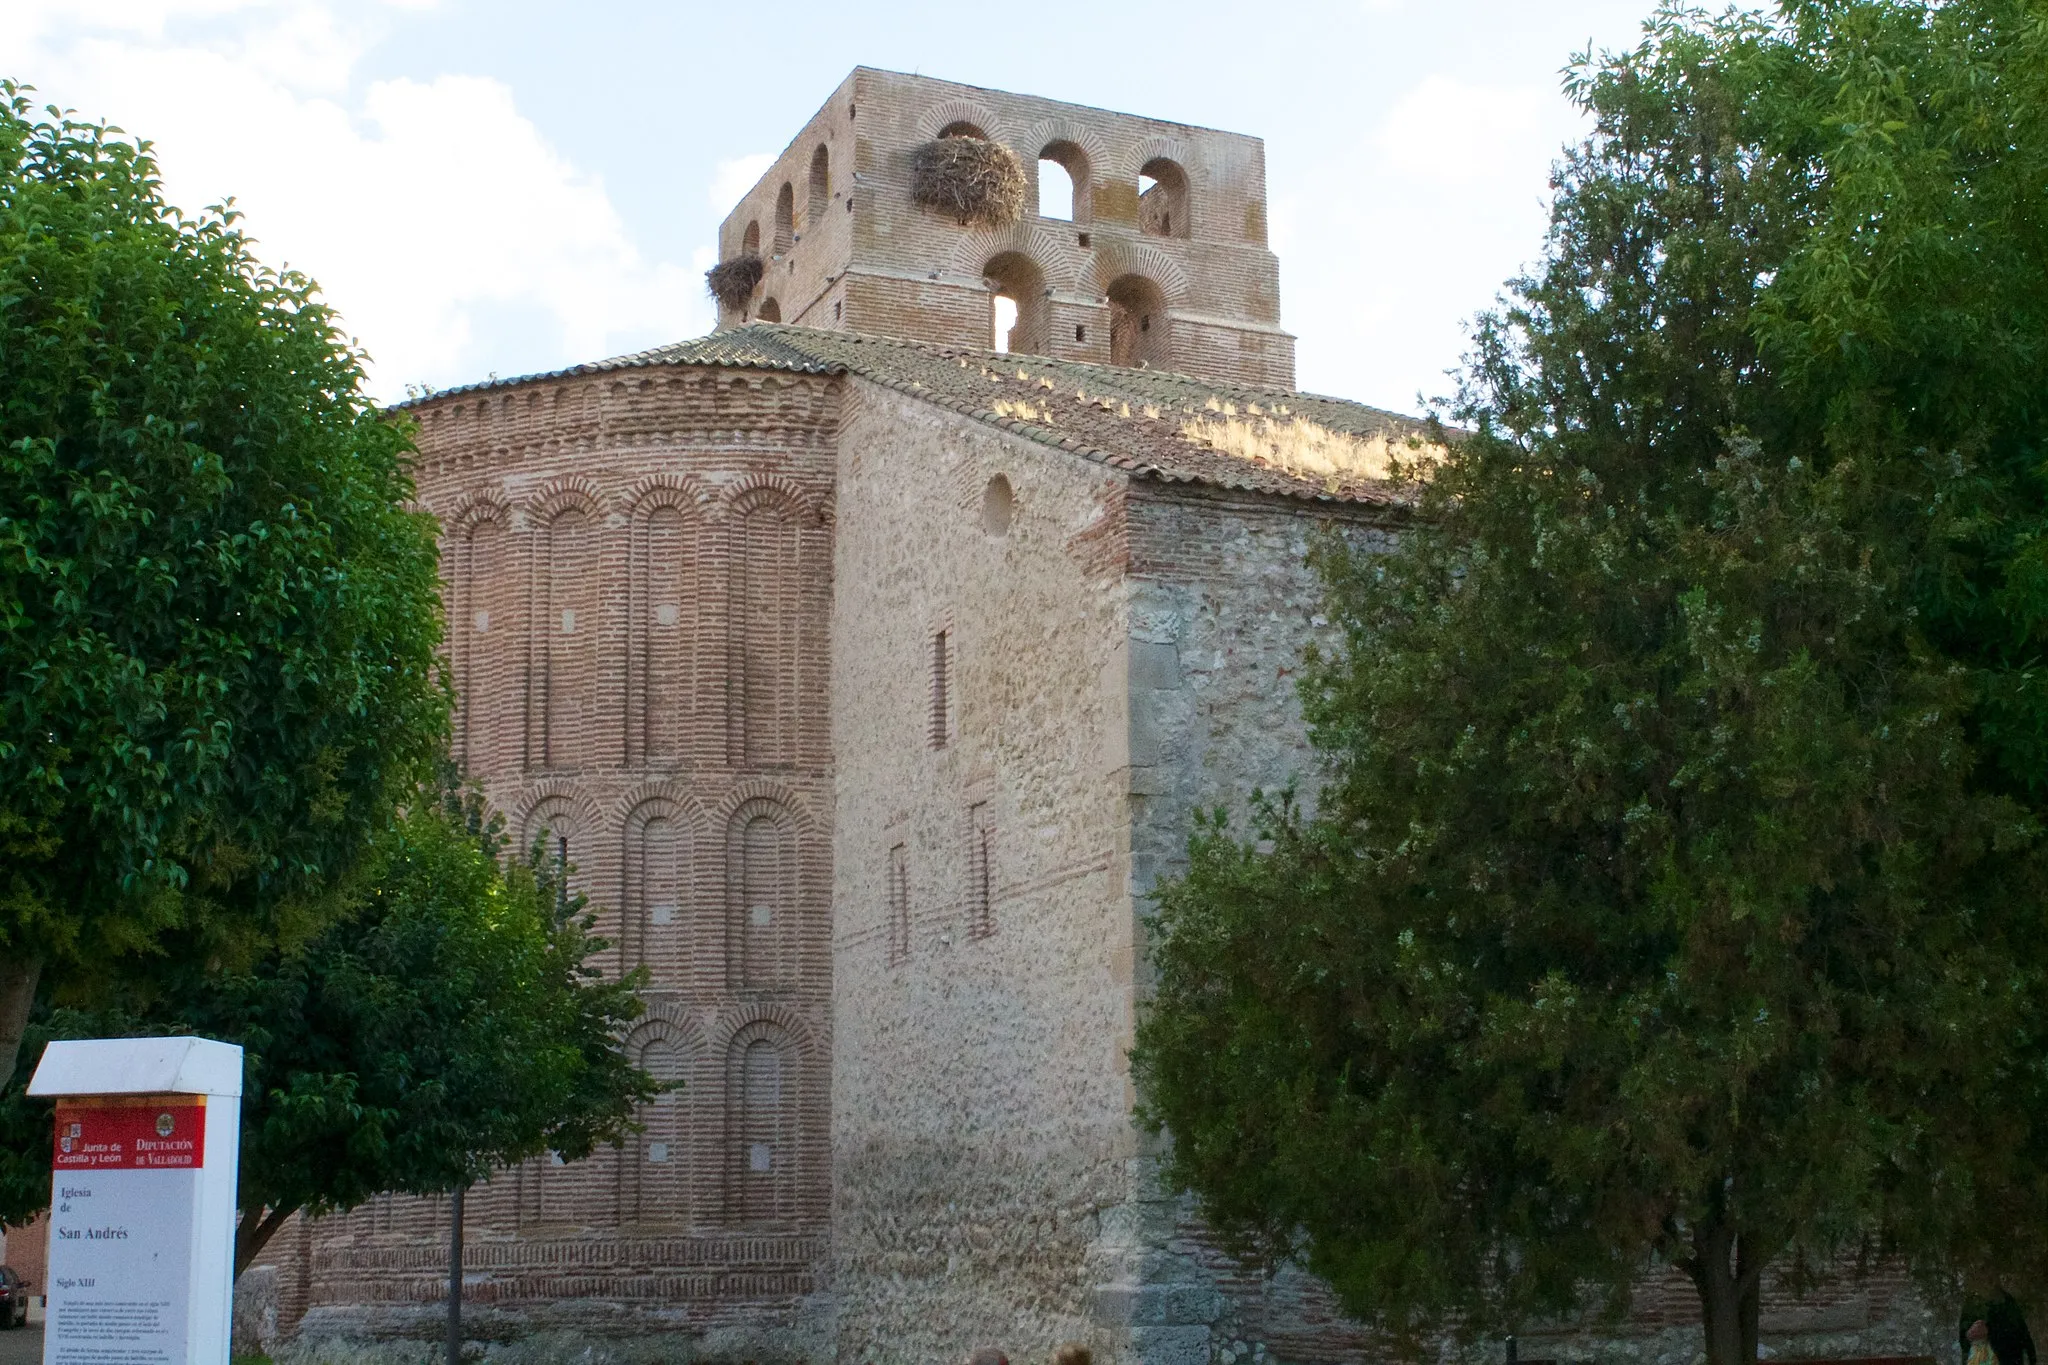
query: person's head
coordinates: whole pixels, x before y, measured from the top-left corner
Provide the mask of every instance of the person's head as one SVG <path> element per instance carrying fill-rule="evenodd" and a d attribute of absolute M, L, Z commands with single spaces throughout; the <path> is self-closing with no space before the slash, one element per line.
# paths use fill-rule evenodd
<path fill-rule="evenodd" d="M 1092 1365 L 1092 1351 L 1086 1346 L 1076 1342 L 1070 1342 L 1060 1345 L 1055 1351 L 1051 1365 Z"/>
<path fill-rule="evenodd" d="M 1968 1339 L 1972 1341 L 1982 1341 L 1988 1337 L 1988 1326 L 1984 1320 L 1980 1319 L 1971 1324 L 1966 1333 Z"/>
<path fill-rule="evenodd" d="M 991 1346 L 982 1346 L 974 1349 L 968 1357 L 967 1365 L 1009 1365 L 1006 1355 L 998 1348 Z"/>

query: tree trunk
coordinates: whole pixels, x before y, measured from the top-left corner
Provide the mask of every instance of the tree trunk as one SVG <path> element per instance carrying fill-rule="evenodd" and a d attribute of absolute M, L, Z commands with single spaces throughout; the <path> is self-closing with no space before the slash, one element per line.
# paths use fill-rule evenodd
<path fill-rule="evenodd" d="M 1684 1266 L 1695 1284 L 1702 1311 L 1702 1325 L 1708 1365 L 1753 1365 L 1757 1358 L 1761 1271 L 1764 1258 L 1753 1246 L 1753 1240 L 1717 1220 L 1698 1229 L 1694 1236 L 1694 1255 Z"/>
<path fill-rule="evenodd" d="M 448 1365 L 460 1365 L 463 1337 L 462 1321 L 464 1188 L 458 1187 L 451 1193 L 451 1222 L 448 1275 L 446 1346 Z"/>
<path fill-rule="evenodd" d="M 262 1251 L 267 1244 L 298 1209 L 300 1205 L 295 1204 L 244 1214 L 236 1229 L 233 1273 L 237 1279 Z"/>
<path fill-rule="evenodd" d="M 1757 1360 L 1759 1343 L 1760 1283 L 1762 1266 L 1755 1252 L 1755 1239 L 1749 1235 L 1738 1236 L 1737 1251 L 1738 1318 L 1741 1337 L 1742 1360 L 1746 1365 Z"/>
<path fill-rule="evenodd" d="M 0 962 L 0 1087 L 4 1087 L 12 1078 L 19 1059 L 19 1051 L 44 964 L 40 957 L 29 956 Z"/>

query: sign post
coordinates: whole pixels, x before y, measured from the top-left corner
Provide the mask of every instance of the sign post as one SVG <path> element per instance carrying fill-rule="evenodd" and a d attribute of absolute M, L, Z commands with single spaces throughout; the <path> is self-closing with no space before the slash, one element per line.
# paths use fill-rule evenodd
<path fill-rule="evenodd" d="M 226 1365 L 230 1349 L 242 1048 L 206 1039 L 176 1037 L 51 1042 L 27 1088 L 30 1095 L 57 1099 L 43 1365 Z"/>

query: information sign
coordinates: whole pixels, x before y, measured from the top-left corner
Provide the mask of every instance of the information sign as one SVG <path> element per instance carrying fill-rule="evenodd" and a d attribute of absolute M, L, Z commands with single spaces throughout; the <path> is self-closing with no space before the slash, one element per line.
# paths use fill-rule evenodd
<path fill-rule="evenodd" d="M 56 1094 L 44 1365 L 177 1365 L 226 1362 L 231 1313 L 235 1170 L 238 1148 L 240 1049 L 198 1038 L 51 1043 L 30 1085 L 31 1094 Z"/>

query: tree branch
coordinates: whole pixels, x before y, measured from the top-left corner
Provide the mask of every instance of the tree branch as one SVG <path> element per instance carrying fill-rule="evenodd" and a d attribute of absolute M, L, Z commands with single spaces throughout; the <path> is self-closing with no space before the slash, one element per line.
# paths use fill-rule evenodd
<path fill-rule="evenodd" d="M 236 1235 L 234 1275 L 238 1279 L 285 1223 L 302 1206 L 294 1203 L 271 1208 L 258 1217 L 247 1215 L 238 1223 Z"/>
<path fill-rule="evenodd" d="M 36 955 L 0 962 L 0 1087 L 4 1087 L 12 1077 L 17 1065 L 20 1047 L 43 967 L 43 960 Z"/>

